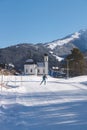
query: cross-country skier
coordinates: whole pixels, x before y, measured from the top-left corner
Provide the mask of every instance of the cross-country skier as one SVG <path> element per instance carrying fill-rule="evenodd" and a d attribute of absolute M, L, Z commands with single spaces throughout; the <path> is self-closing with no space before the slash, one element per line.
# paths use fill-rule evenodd
<path fill-rule="evenodd" d="M 41 85 L 44 81 L 44 86 L 46 83 L 46 79 L 47 77 L 45 73 L 42 78 L 42 80 L 40 84 Z"/>

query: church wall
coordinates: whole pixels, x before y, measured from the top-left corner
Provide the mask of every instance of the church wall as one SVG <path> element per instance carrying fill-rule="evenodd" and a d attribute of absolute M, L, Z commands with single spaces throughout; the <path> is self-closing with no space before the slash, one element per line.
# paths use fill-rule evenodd
<path fill-rule="evenodd" d="M 44 74 L 45 72 L 45 68 L 43 67 L 37 67 L 37 74 L 40 75 Z"/>
<path fill-rule="evenodd" d="M 35 73 L 35 65 L 33 64 L 31 65 L 24 65 L 24 73 L 27 74 L 34 75 Z"/>

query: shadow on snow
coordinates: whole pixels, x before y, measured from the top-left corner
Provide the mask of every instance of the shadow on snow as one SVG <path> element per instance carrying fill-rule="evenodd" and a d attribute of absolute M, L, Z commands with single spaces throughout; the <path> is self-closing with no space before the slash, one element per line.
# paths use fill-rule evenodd
<path fill-rule="evenodd" d="M 21 98 L 21 102 L 23 101 L 22 98 L 23 99 L 28 102 L 28 98 L 30 102 L 31 100 L 32 106 L 25 106 L 21 104 L 16 103 L 14 104 L 4 105 L 2 104 L 0 108 L 0 129 L 3 130 L 44 130 L 86 130 L 87 128 L 87 102 L 86 98 L 87 96 L 85 92 L 83 94 L 79 92 L 75 91 L 72 91 L 72 93 L 68 93 L 70 92 L 68 91 L 64 92 L 57 92 L 53 93 L 49 92 L 45 93 L 36 93 L 30 94 L 32 93 L 22 94 L 15 94 L 15 93 L 11 95 L 1 95 L 1 99 L 0 100 L 5 100 L 5 99 L 10 101 L 11 98 L 16 100 L 20 100 Z M 79 101 L 80 100 L 71 101 L 67 100 L 71 97 L 73 100 L 73 98 L 77 99 L 80 97 L 83 99 Z M 38 101 L 38 102 L 42 102 L 42 104 L 39 104 L 39 103 L 35 105 L 34 103 Z M 56 102 L 57 99 L 57 101 L 62 100 L 66 100 L 63 102 Z M 47 103 L 46 105 L 44 102 L 45 100 Z M 54 101 L 55 102 L 50 102 L 50 101 Z"/>

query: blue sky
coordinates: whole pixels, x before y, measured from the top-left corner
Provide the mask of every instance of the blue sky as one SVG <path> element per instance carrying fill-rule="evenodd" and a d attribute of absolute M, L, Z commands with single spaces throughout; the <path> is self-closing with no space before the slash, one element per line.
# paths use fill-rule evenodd
<path fill-rule="evenodd" d="M 4 47 L 16 44 L 23 43 L 43 43 L 48 42 L 65 37 L 67 35 L 80 30 L 81 29 L 87 29 L 87 0 L 0 0 L 0 47 Z"/>

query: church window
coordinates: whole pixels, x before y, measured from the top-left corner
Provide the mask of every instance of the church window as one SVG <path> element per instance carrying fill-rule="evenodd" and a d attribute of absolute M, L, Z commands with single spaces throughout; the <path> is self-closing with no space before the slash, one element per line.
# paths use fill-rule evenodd
<path fill-rule="evenodd" d="M 32 74 L 32 69 L 30 71 Z"/>
<path fill-rule="evenodd" d="M 26 73 L 28 73 L 28 69 L 26 69 Z"/>
<path fill-rule="evenodd" d="M 40 70 L 38 68 L 38 73 L 40 73 Z"/>

